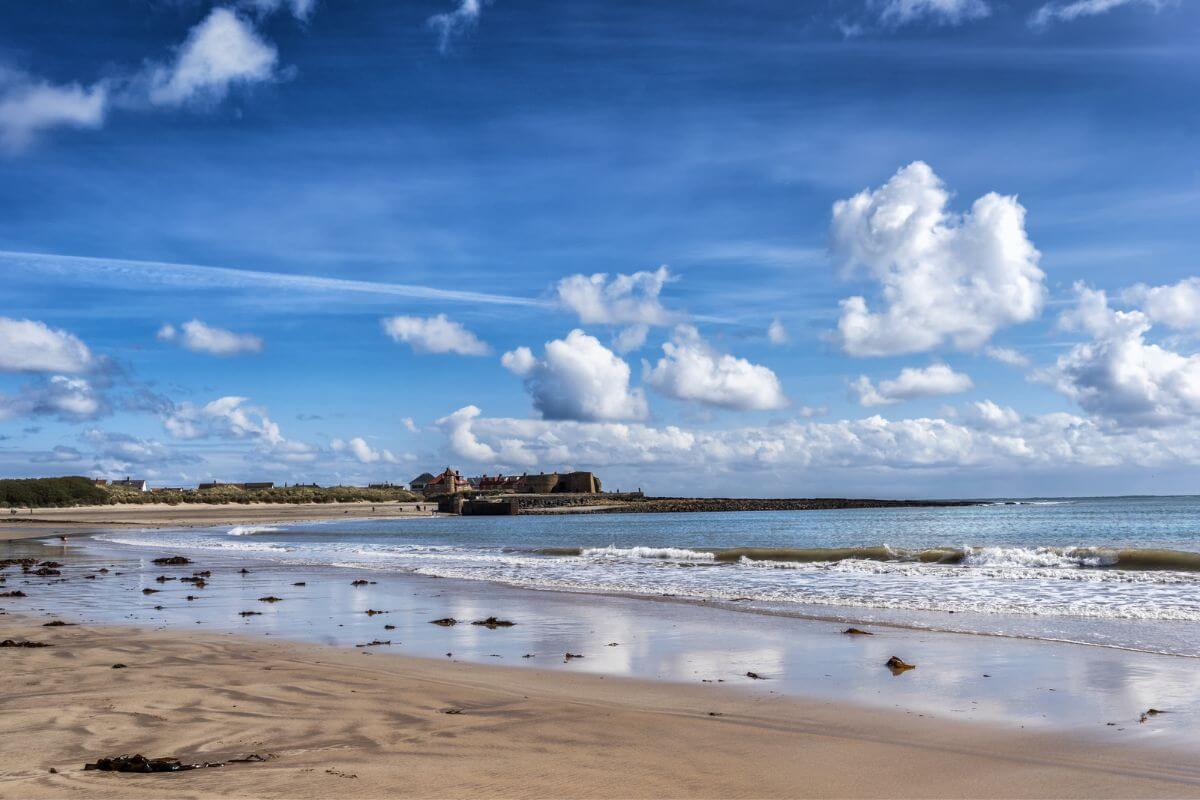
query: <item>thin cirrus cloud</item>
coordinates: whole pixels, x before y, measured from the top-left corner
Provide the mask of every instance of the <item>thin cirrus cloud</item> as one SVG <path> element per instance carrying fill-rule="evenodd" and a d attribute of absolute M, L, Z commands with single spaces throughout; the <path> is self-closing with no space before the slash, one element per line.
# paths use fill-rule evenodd
<path fill-rule="evenodd" d="M 43 283 L 55 279 L 76 285 L 110 286 L 115 281 L 127 287 L 128 291 L 165 287 L 184 290 L 226 289 L 250 292 L 273 290 L 320 295 L 328 301 L 331 297 L 360 295 L 387 298 L 398 297 L 479 304 L 550 308 L 553 304 L 539 299 L 479 292 L 402 284 L 185 264 L 0 251 L 0 264 L 13 274 L 19 271 L 27 273 Z"/>
<path fill-rule="evenodd" d="M 457 0 L 456 7 L 450 11 L 436 14 L 428 18 L 427 25 L 438 34 L 438 50 L 443 53 L 448 52 L 454 40 L 466 34 L 476 26 L 482 13 L 483 0 Z"/>
<path fill-rule="evenodd" d="M 984 353 L 988 358 L 1007 365 L 1015 367 L 1025 367 L 1029 365 L 1030 361 L 1028 357 L 1019 351 L 1013 348 L 997 346 L 990 346 L 984 349 Z"/>
<path fill-rule="evenodd" d="M 882 187 L 834 203 L 830 249 L 846 275 L 862 272 L 879 285 L 882 310 L 873 310 L 863 295 L 843 299 L 835 340 L 851 356 L 881 356 L 923 352 L 944 346 L 970 350 L 983 346 L 998 329 L 1033 319 L 1040 314 L 1045 298 L 1044 274 L 1038 266 L 1040 256 L 1025 232 L 1025 210 L 1014 197 L 989 193 L 977 199 L 969 212 L 959 215 L 948 211 L 950 194 L 929 165 L 919 161 L 902 168 Z"/>
<path fill-rule="evenodd" d="M 652 368 L 647 362 L 644 369 L 644 383 L 661 394 L 675 399 L 721 408 L 744 411 L 781 409 L 788 404 L 788 400 L 775 373 L 768 368 L 731 355 L 718 352 L 704 341 L 695 326 L 681 325 L 676 328 L 671 341 L 663 344 L 664 355 Z"/>
<path fill-rule="evenodd" d="M 1071 2 L 1053 2 L 1040 6 L 1029 18 L 1029 26 L 1036 29 L 1044 29 L 1056 23 L 1071 22 L 1083 18 L 1101 15 L 1122 7 L 1141 6 L 1157 10 L 1165 4 L 1162 0 L 1075 0 Z"/>
<path fill-rule="evenodd" d="M 769 325 L 767 331 L 767 337 L 769 342 L 774 345 L 779 345 L 786 344 L 789 340 L 789 335 L 787 329 L 777 317 Z"/>
<path fill-rule="evenodd" d="M 968 375 L 956 372 L 945 363 L 936 363 L 924 368 L 904 368 L 896 378 L 881 380 L 877 386 L 864 374 L 851 384 L 851 390 L 857 397 L 861 405 L 868 407 L 893 404 L 914 399 L 960 393 L 973 388 L 974 384 Z"/>
<path fill-rule="evenodd" d="M 383 319 L 382 324 L 385 333 L 395 341 L 410 345 L 415 352 L 435 354 L 453 354 L 469 356 L 487 355 L 490 351 L 489 346 L 461 324 L 448 318 L 443 313 L 432 317 L 396 316 Z"/>
<path fill-rule="evenodd" d="M 887 27 L 896 27 L 922 22 L 953 26 L 990 16 L 992 8 L 983 0 L 888 0 L 878 6 L 878 17 L 881 24 Z"/>
<path fill-rule="evenodd" d="M 306 21 L 311 17 L 317 5 L 317 0 L 242 0 L 241 5 L 254 11 L 263 16 L 271 15 L 283 8 L 288 9 L 297 20 Z"/>
<path fill-rule="evenodd" d="M 177 343 L 189 351 L 219 356 L 230 356 L 248 353 L 260 353 L 263 349 L 263 341 L 260 337 L 250 334 L 238 333 L 209 325 L 196 318 L 184 323 L 177 328 L 170 324 L 163 325 L 155 335 L 158 340 L 166 342 Z"/>

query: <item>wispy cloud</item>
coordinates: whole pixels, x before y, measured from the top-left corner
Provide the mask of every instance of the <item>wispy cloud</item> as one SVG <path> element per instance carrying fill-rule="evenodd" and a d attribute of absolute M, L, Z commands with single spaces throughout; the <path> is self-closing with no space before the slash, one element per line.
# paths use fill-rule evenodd
<path fill-rule="evenodd" d="M 983 0 L 888 0 L 881 6 L 879 14 L 880 22 L 886 26 L 895 27 L 920 22 L 952 26 L 989 16 L 991 12 L 989 5 Z"/>
<path fill-rule="evenodd" d="M 238 333 L 209 325 L 196 318 L 184 323 L 178 328 L 170 324 L 162 326 L 155 337 L 161 341 L 176 342 L 187 350 L 219 356 L 230 356 L 245 353 L 257 353 L 263 350 L 263 342 L 260 337 L 249 334 Z"/>
<path fill-rule="evenodd" d="M 153 67 L 147 78 L 149 82 L 148 100 L 154 105 L 177 106 L 196 101 L 215 103 L 224 98 L 232 86 L 256 83 L 274 79 L 278 56 L 276 48 L 259 35 L 251 21 L 226 8 L 218 7 L 190 31 L 186 40 L 178 49 L 172 63 Z"/>
<path fill-rule="evenodd" d="M 447 302 L 552 308 L 554 303 L 541 299 L 403 284 L 195 265 L 4 251 L 0 251 L 0 268 L 30 270 L 43 280 L 52 276 L 80 283 L 109 286 L 119 283 L 128 291 L 163 288 L 205 290 L 219 289 L 246 290 L 271 289 L 328 295 L 333 293 L 401 297 Z"/>
<path fill-rule="evenodd" d="M 23 73 L 0 68 L 0 146 L 11 152 L 22 150 L 42 131 L 58 127 L 97 128 L 103 124 L 108 104 L 108 88 L 102 82 L 87 88 L 77 83 L 57 85 Z"/>
<path fill-rule="evenodd" d="M 1164 0 L 1075 0 L 1071 2 L 1053 2 L 1040 6 L 1029 18 L 1029 25 L 1034 28 L 1045 28 L 1057 22 L 1070 22 L 1080 18 L 1100 15 L 1121 7 L 1134 5 L 1147 6 L 1158 11 L 1164 4 Z"/>
<path fill-rule="evenodd" d="M 443 53 L 447 52 L 453 40 L 467 32 L 477 24 L 482 12 L 482 7 L 484 0 L 458 0 L 458 5 L 452 11 L 433 15 L 427 21 L 427 25 L 438 33 L 439 41 L 439 50 Z"/>

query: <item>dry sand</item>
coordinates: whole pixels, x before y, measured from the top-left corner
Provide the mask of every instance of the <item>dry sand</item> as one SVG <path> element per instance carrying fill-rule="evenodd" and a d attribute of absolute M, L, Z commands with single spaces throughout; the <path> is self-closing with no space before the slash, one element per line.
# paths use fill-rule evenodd
<path fill-rule="evenodd" d="M 0 695 L 0 797 L 584 797 L 1200 797 L 1200 766 L 1192 756 L 1139 747 L 1124 748 L 832 704 L 746 694 L 725 686 L 698 687 L 409 658 L 371 651 L 133 628 L 41 627 L 42 618 L 0 615 L 0 637 L 52 642 L 44 649 L 0 649 L 4 678 Z M 250 753 L 275 754 L 270 762 L 162 775 L 83 772 L 85 761 L 126 752 L 215 761 Z"/>
<path fill-rule="evenodd" d="M 333 519 L 393 518 L 430 515 L 434 504 L 353 502 L 322 504 L 153 504 L 86 506 L 67 508 L 22 509 L 17 514 L 0 516 L 0 541 L 54 535 L 80 535 L 112 527 L 133 526 L 142 528 L 165 527 L 190 527 L 232 524 L 261 524 Z"/>

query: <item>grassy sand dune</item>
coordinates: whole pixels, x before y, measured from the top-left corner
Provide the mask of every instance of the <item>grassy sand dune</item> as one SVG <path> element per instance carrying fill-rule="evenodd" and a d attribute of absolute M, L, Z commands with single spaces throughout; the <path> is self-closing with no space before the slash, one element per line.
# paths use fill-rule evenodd
<path fill-rule="evenodd" d="M 434 504 L 405 502 L 351 502 L 345 503 L 178 504 L 102 505 L 65 508 L 38 508 L 0 516 L 0 540 L 82 534 L 117 526 L 154 527 L 186 527 L 341 519 L 428 516 Z"/>

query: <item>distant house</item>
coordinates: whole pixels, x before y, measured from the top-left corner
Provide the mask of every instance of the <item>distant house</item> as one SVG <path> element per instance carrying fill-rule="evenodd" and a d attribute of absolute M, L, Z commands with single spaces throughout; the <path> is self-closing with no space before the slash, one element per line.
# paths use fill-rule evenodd
<path fill-rule="evenodd" d="M 447 467 L 443 473 L 433 478 L 426 483 L 423 490 L 424 496 L 432 496 L 446 494 L 453 494 L 470 490 L 470 483 L 457 471 Z"/>
<path fill-rule="evenodd" d="M 107 479 L 102 479 L 98 478 L 93 480 L 93 484 L 100 487 L 107 486 L 109 482 Z"/>
<path fill-rule="evenodd" d="M 275 483 L 268 481 L 262 482 L 249 482 L 240 484 L 241 488 L 247 491 L 258 491 L 272 489 Z"/>
<path fill-rule="evenodd" d="M 133 479 L 127 476 L 125 479 L 112 480 L 111 486 L 115 487 L 132 489 L 139 492 L 149 492 L 148 481 Z"/>
<path fill-rule="evenodd" d="M 523 477 L 514 475 L 510 476 L 500 475 L 490 476 L 486 474 L 477 478 L 471 479 L 472 485 L 484 491 L 518 491 Z"/>
<path fill-rule="evenodd" d="M 409 483 L 409 489 L 414 492 L 423 493 L 428 483 L 434 479 L 434 477 L 431 473 L 425 472 L 413 479 Z"/>

